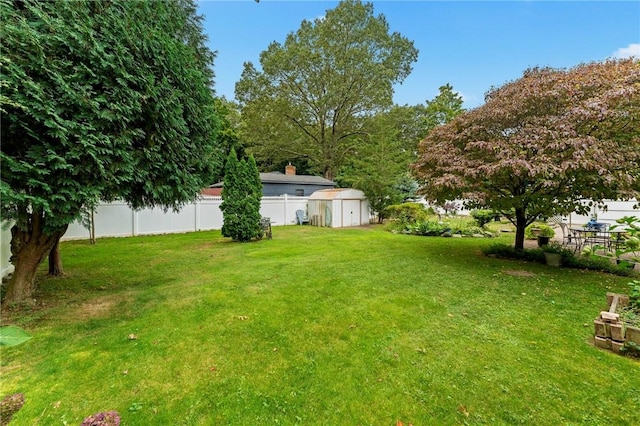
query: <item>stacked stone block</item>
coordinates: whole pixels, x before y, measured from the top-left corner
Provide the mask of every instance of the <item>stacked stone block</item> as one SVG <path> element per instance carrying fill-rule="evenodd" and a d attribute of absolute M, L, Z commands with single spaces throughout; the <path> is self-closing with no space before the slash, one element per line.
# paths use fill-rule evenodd
<path fill-rule="evenodd" d="M 625 307 L 629 305 L 629 296 L 621 294 L 607 293 L 607 303 L 609 307 L 608 311 L 602 311 L 598 317 L 594 320 L 595 336 L 595 346 L 601 348 L 610 349 L 616 353 L 620 352 L 626 341 L 630 341 L 640 345 L 640 329 L 635 327 L 630 326 L 621 321 L 616 311 L 619 308 Z"/>

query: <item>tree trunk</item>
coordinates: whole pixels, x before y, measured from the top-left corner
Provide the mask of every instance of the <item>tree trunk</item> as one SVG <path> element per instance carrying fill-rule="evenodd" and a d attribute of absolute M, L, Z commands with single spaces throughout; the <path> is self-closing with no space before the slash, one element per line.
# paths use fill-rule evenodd
<path fill-rule="evenodd" d="M 48 260 L 48 275 L 53 276 L 61 276 L 64 274 L 62 262 L 60 253 L 59 248 L 59 238 L 58 238 L 49 253 Z"/>
<path fill-rule="evenodd" d="M 515 249 L 518 250 L 524 250 L 525 230 L 526 226 L 527 226 L 526 222 L 526 218 L 525 209 L 520 208 L 516 208 L 516 226 Z"/>
<path fill-rule="evenodd" d="M 51 251 L 54 245 L 66 231 L 68 225 L 59 228 L 51 234 L 44 234 L 43 229 L 44 215 L 31 212 L 27 230 L 22 230 L 15 224 L 11 230 L 12 235 L 11 246 L 11 261 L 15 268 L 7 287 L 6 293 L 2 305 L 3 309 L 15 303 L 20 303 L 31 297 L 35 290 L 35 280 L 38 267 Z"/>
<path fill-rule="evenodd" d="M 333 169 L 329 166 L 325 166 L 323 174 L 323 177 L 328 180 L 332 181 L 333 179 Z"/>

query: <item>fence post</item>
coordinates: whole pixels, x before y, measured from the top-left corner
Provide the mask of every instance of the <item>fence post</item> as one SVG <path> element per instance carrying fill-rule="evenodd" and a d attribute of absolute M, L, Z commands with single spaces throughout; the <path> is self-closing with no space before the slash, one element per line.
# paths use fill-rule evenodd
<path fill-rule="evenodd" d="M 132 234 L 133 236 L 137 236 L 138 234 L 138 214 L 137 210 L 133 209 L 132 210 Z"/>
<path fill-rule="evenodd" d="M 283 222 L 285 226 L 288 225 L 287 216 L 288 218 L 288 196 L 285 192 L 285 194 L 283 194 L 283 201 L 284 215 Z"/>
<path fill-rule="evenodd" d="M 201 213 L 200 215 L 201 203 L 201 198 L 199 198 L 195 200 L 195 216 L 194 220 L 195 222 L 194 227 L 194 231 L 199 231 L 201 228 L 200 223 L 200 219 Z"/>

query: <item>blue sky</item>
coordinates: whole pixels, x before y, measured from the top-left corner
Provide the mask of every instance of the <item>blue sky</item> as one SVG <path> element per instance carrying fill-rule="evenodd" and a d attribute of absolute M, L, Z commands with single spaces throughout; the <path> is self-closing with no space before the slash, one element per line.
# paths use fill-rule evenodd
<path fill-rule="evenodd" d="M 525 69 L 536 66 L 570 67 L 583 62 L 598 61 L 617 56 L 640 55 L 640 1 L 430 1 L 374 0 L 374 14 L 384 14 L 392 31 L 396 31 L 411 40 L 420 53 L 410 76 L 395 90 L 394 103 L 416 105 L 437 96 L 439 86 L 449 83 L 462 95 L 468 109 L 482 104 L 485 91 L 520 77 Z M 216 94 L 233 100 L 235 84 L 240 78 L 244 62 L 250 61 L 259 68 L 259 55 L 274 41 L 283 43 L 287 34 L 296 31 L 304 19 L 310 20 L 323 16 L 326 10 L 334 8 L 339 2 L 302 0 L 294 1 L 261 0 L 259 4 L 252 0 L 199 0 L 199 11 L 205 18 L 204 25 L 211 49 L 218 52 L 214 67 Z"/>

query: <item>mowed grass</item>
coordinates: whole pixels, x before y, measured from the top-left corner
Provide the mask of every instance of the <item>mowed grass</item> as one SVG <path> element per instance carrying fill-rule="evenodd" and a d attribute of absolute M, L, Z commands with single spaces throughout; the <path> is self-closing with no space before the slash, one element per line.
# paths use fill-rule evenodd
<path fill-rule="evenodd" d="M 293 226 L 274 228 L 274 240 L 242 244 L 223 239 L 218 232 L 100 240 L 93 246 L 84 241 L 63 243 L 61 247 L 67 278 L 41 280 L 37 301 L 46 306 L 3 319 L 23 327 L 35 337 L 21 346 L 2 349 L 0 396 L 21 391 L 27 401 L 11 425 L 79 425 L 84 417 L 99 411 L 117 410 L 126 425 L 381 425 L 512 424 L 640 424 L 640 362 L 592 347 L 594 317 L 604 308 L 606 291 L 626 292 L 628 278 L 483 257 L 479 248 L 496 240 L 419 237 L 392 234 L 377 226 L 341 230 Z"/>

